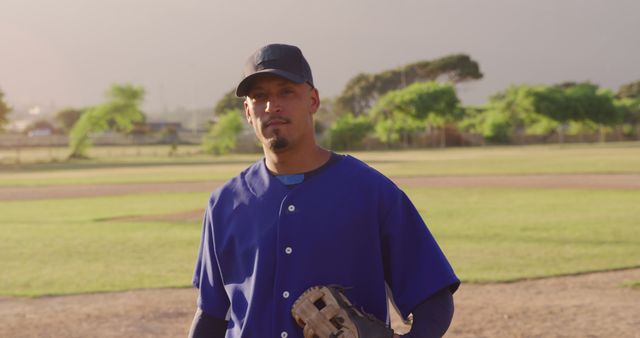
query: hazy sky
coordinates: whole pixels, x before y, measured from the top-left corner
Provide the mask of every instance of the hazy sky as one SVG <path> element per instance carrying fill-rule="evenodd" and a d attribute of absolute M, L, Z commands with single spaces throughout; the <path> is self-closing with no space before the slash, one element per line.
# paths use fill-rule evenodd
<path fill-rule="evenodd" d="M 590 81 L 615 90 L 622 84 L 640 79 L 640 1 L 636 0 L 419 0 L 317 0 L 246 0 L 242 1 L 184 0 L 0 0 L 0 85 L 10 103 L 16 106 L 34 105 L 81 106 L 99 103 L 105 90 L 114 82 L 129 82 L 142 85 L 147 89 L 146 108 L 149 112 L 178 107 L 212 107 L 224 93 L 235 86 L 246 58 L 258 47 L 271 42 L 293 43 L 301 47 L 312 67 L 316 84 L 323 96 L 337 96 L 349 79 L 360 72 L 375 72 L 420 60 L 435 58 L 454 53 L 466 53 L 479 62 L 485 78 L 462 86 L 459 93 L 466 104 L 484 103 L 488 96 L 512 84 L 525 83 L 551 84 L 563 81 Z"/>

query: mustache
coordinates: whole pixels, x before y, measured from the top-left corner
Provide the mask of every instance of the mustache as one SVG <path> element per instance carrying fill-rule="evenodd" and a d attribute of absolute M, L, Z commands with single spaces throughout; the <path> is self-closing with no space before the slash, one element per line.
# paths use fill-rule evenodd
<path fill-rule="evenodd" d="M 277 116 L 273 116 L 264 121 L 263 124 L 264 127 L 267 127 L 274 122 L 283 123 L 289 123 L 290 121 L 290 119 L 285 117 Z"/>

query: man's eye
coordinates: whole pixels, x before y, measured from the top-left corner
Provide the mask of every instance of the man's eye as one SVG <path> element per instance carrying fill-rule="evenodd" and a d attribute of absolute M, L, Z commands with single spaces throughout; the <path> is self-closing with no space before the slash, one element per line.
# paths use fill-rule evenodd
<path fill-rule="evenodd" d="M 266 94 L 264 93 L 254 93 L 250 96 L 255 100 L 262 100 L 266 98 Z"/>

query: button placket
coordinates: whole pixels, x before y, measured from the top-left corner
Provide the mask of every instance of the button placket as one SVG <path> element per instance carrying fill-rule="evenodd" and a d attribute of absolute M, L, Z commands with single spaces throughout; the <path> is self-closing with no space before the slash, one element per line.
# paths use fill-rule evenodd
<path fill-rule="evenodd" d="M 297 211 L 296 205 L 290 201 L 286 205 L 286 214 L 292 214 Z M 283 245 L 284 249 L 280 249 L 284 251 L 285 257 L 291 255 L 293 252 L 293 247 L 290 245 Z M 282 299 L 286 304 L 291 295 L 288 290 L 284 290 L 281 294 Z M 289 335 L 287 331 L 283 331 L 279 334 L 281 338 L 287 338 Z M 291 239 L 287 239 L 288 236 L 284 236 L 280 239 L 285 243 L 286 243 Z M 283 221 L 290 226 L 291 226 L 288 221 Z"/>

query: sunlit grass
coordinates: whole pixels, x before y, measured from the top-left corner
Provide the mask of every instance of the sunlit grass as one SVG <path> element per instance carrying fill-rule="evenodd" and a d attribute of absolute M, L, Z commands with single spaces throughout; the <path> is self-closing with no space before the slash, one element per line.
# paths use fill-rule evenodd
<path fill-rule="evenodd" d="M 353 154 L 390 177 L 418 176 L 465 175 L 579 173 L 640 173 L 640 142 L 633 143 L 557 146 L 518 146 L 475 148 L 458 148 L 439 150 L 428 149 L 420 150 L 373 152 L 354 153 Z M 124 159 L 97 159 L 89 161 L 33 165 L 28 165 L 16 169 L 16 167 L 0 170 L 0 186 L 39 186 L 48 185 L 173 182 L 227 180 L 260 158 L 261 154 L 243 154 L 217 157 L 189 157 L 165 158 L 158 160 L 141 157 L 131 157 Z"/>
<path fill-rule="evenodd" d="M 640 173 L 640 142 L 635 143 L 575 145 L 523 146 L 488 147 L 484 148 L 457 148 L 425 151 L 411 150 L 399 152 L 370 152 L 356 153 L 357 157 L 362 159 L 377 169 L 388 175 L 397 177 L 402 176 L 468 175 L 507 174 L 589 173 Z"/>
<path fill-rule="evenodd" d="M 637 191 L 605 190 L 519 189 L 500 188 L 490 189 L 410 189 L 408 192 L 447 253 L 461 277 L 468 281 L 504 281 L 588 272 L 640 266 L 640 207 L 640 195 Z"/>
<path fill-rule="evenodd" d="M 46 200 L 19 202 L 4 202 L 0 204 L 0 278 L 0 294 L 31 296 L 40 295 L 123 290 L 137 288 L 188 286 L 195 260 L 201 227 L 200 222 L 121 222 L 112 219 L 125 216 L 158 214 L 205 208 L 208 194 L 196 193 L 178 193 L 80 199 Z"/>
<path fill-rule="evenodd" d="M 449 258 L 456 271 L 463 280 L 476 282 L 505 281 L 639 266 L 640 259 L 640 194 L 634 191 L 622 190 L 570 190 L 564 189 L 416 188 L 404 187 Z M 189 287 L 201 229 L 200 222 L 146 222 L 116 221 L 118 217 L 141 215 L 167 214 L 205 208 L 208 193 L 166 193 L 94 198 L 1 202 L 0 210 L 0 295 L 34 295 L 111 291 L 153 287 Z"/>

